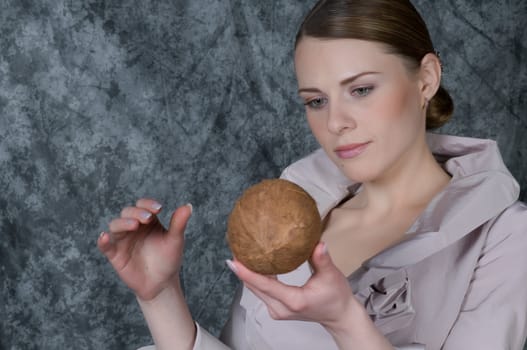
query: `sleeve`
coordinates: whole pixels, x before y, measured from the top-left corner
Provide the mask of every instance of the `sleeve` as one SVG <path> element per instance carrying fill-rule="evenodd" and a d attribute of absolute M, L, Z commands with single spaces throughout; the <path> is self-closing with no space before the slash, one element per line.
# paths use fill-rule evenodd
<path fill-rule="evenodd" d="M 209 333 L 204 329 L 196 322 L 196 338 L 193 350 L 232 350 L 224 344 L 218 339 Z M 138 350 L 157 350 L 153 344 L 149 346 L 145 346 L 137 349 Z"/>
<path fill-rule="evenodd" d="M 196 323 L 197 331 L 196 342 L 193 350 L 230 350 L 230 348 L 225 345 L 212 335 L 202 328 Z M 426 350 L 424 345 L 417 344 L 415 345 L 411 345 L 399 347 L 394 347 L 395 350 Z M 139 348 L 136 350 L 156 350 L 155 345 L 152 345 Z"/>
<path fill-rule="evenodd" d="M 224 344 L 217 338 L 212 335 L 196 323 L 196 329 L 197 329 L 195 345 L 194 344 L 193 350 L 230 350 L 230 348 Z"/>
<path fill-rule="evenodd" d="M 527 208 L 523 203 L 518 203 L 503 213 L 494 224 L 489 231 L 486 244 L 481 254 L 459 314 L 443 346 L 443 350 L 471 349 L 486 350 L 504 350 L 512 349 L 519 350 L 523 348 L 527 332 L 526 328 L 527 308 Z"/>

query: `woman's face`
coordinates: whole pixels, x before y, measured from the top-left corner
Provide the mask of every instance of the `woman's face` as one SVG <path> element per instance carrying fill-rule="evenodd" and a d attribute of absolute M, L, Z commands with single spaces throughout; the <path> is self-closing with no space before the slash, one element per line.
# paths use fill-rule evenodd
<path fill-rule="evenodd" d="M 307 119 L 314 136 L 329 156 L 350 179 L 359 182 L 380 180 L 391 172 L 395 172 L 410 161 L 418 161 L 419 155 L 425 145 L 425 101 L 418 72 L 410 72 L 399 56 L 387 53 L 385 47 L 377 43 L 352 39 L 338 39 L 324 40 L 305 36 L 298 44 L 295 54 L 295 64 L 300 96 L 306 106 Z"/>

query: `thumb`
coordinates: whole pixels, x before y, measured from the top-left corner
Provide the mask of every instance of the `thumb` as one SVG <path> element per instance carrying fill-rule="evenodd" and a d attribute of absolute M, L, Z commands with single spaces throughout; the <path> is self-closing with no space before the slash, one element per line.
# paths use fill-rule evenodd
<path fill-rule="evenodd" d="M 333 262 L 328 252 L 326 244 L 323 242 L 319 242 L 315 248 L 312 255 L 311 262 L 313 268 L 316 274 L 325 271 L 337 269 Z"/>
<path fill-rule="evenodd" d="M 188 221 L 192 213 L 193 208 L 190 203 L 176 209 L 172 215 L 168 229 L 168 233 L 167 238 L 170 239 L 174 239 L 179 241 L 183 235 L 185 229 Z"/>

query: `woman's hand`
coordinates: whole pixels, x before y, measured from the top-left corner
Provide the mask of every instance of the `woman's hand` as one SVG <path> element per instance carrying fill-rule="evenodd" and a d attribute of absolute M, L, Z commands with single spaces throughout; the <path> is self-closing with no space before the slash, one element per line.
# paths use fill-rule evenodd
<path fill-rule="evenodd" d="M 172 215 L 168 230 L 164 228 L 157 217 L 161 209 L 161 205 L 151 199 L 139 199 L 134 207 L 128 207 L 123 209 L 119 218 L 113 219 L 109 225 L 109 232 L 103 232 L 100 236 L 97 243 L 100 250 L 108 259 L 124 283 L 135 292 L 138 298 L 146 301 L 154 298 L 167 287 L 179 286 L 179 280 L 178 276 L 182 259 L 184 240 L 183 235 L 188 220 L 192 212 L 192 207 L 188 205 L 178 208 Z"/>
<path fill-rule="evenodd" d="M 369 317 L 364 308 L 355 298 L 346 278 L 333 263 L 328 253 L 324 243 L 319 243 L 315 249 L 311 258 L 311 262 L 314 272 L 308 281 L 301 287 L 289 286 L 282 283 L 274 277 L 261 275 L 251 271 L 238 261 L 227 261 L 228 265 L 247 287 L 265 303 L 272 318 L 279 320 L 300 320 L 320 323 L 332 335 L 340 349 L 360 349 L 364 350 L 373 349 L 377 350 L 394 349 L 391 345 L 377 329 Z"/>
<path fill-rule="evenodd" d="M 317 322 L 325 326 L 330 326 L 340 323 L 343 316 L 350 309 L 354 299 L 353 294 L 346 278 L 333 263 L 328 253 L 324 243 L 319 243 L 314 250 L 311 261 L 314 272 L 306 284 L 300 287 L 284 285 L 274 277 L 257 274 L 249 270 L 240 261 L 228 262 L 234 267 L 234 271 L 247 287 L 267 305 L 270 316 L 274 319 L 291 319 Z"/>

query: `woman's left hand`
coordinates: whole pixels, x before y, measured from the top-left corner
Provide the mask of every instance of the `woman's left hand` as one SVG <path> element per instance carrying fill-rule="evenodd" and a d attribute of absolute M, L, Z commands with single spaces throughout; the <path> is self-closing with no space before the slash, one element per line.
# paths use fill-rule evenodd
<path fill-rule="evenodd" d="M 323 326 L 333 337 L 339 349 L 384 350 L 393 350 L 392 346 L 384 336 L 375 326 L 365 309 L 354 296 L 347 279 L 333 263 L 327 251 L 326 245 L 321 242 L 315 248 L 311 258 L 311 262 L 314 272 L 307 282 L 301 287 L 287 285 L 279 281 L 276 277 L 261 275 L 249 270 L 238 261 L 227 261 L 231 268 L 247 287 L 265 303 L 272 318 L 279 320 L 297 320 L 317 322 Z"/>
<path fill-rule="evenodd" d="M 314 272 L 308 281 L 301 287 L 285 285 L 273 276 L 267 276 L 256 273 L 248 269 L 239 261 L 230 262 L 234 267 L 233 271 L 247 287 L 265 303 L 272 318 L 279 320 L 300 320 L 317 322 L 327 328 L 339 327 L 351 313 L 353 303 L 358 303 L 354 298 L 352 291 L 346 278 L 333 263 L 327 251 L 325 243 L 321 242 L 315 248 L 311 258 L 311 262 Z"/>

